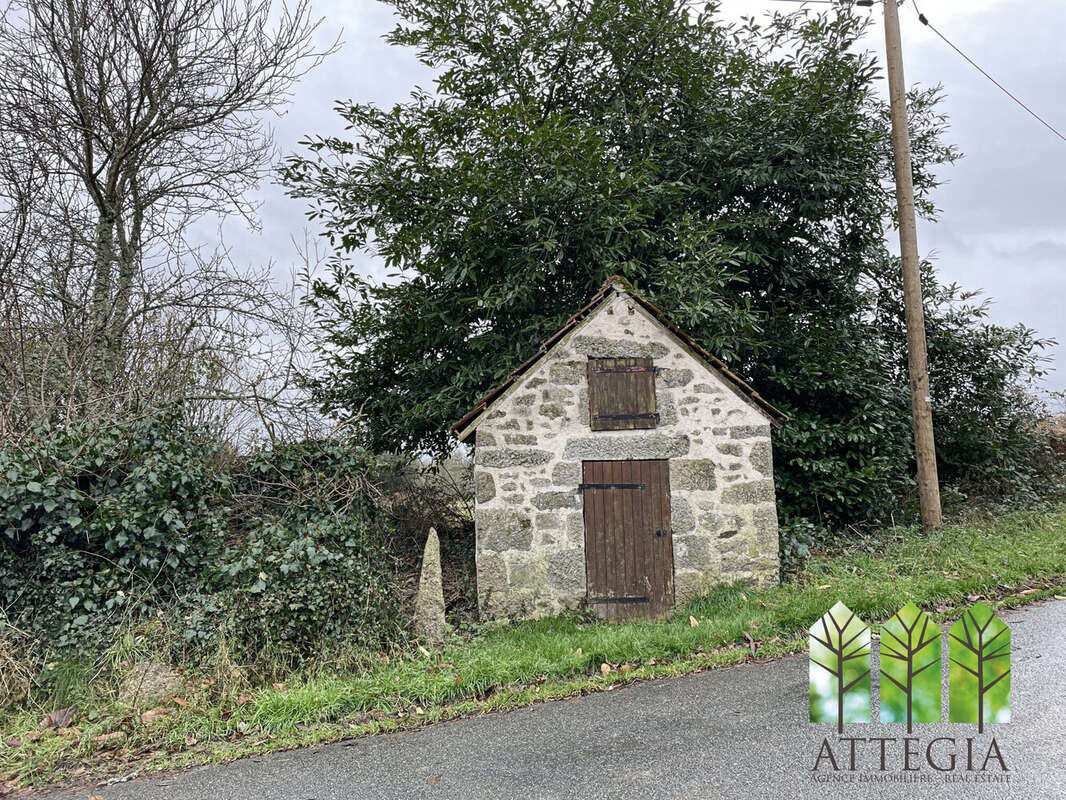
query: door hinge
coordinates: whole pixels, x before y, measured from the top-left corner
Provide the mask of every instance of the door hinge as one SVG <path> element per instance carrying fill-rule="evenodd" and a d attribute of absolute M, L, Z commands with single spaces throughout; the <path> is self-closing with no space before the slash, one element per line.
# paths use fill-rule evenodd
<path fill-rule="evenodd" d="M 593 418 L 597 420 L 620 420 L 643 419 L 651 419 L 658 422 L 660 417 L 659 412 L 648 412 L 646 413 L 605 414 L 595 414 Z"/>
<path fill-rule="evenodd" d="M 588 597 L 587 602 L 591 604 L 610 604 L 633 603 L 648 603 L 650 599 L 646 596 L 624 596 L 622 597 L 608 597 L 596 598 Z"/>
<path fill-rule="evenodd" d="M 671 532 L 669 529 L 657 529 L 654 534 L 658 537 L 662 537 L 669 536 Z"/>

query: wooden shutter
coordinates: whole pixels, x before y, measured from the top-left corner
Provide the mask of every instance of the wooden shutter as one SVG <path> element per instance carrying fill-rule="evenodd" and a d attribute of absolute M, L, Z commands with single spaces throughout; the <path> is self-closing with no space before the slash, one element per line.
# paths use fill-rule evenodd
<path fill-rule="evenodd" d="M 589 392 L 590 424 L 592 431 L 655 428 L 658 422 L 655 393 L 655 369 L 650 358 L 589 358 L 587 369 Z"/>

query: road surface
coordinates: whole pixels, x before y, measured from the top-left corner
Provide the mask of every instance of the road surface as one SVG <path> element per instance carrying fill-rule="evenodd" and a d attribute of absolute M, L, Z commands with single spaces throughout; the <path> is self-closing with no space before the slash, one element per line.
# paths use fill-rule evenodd
<path fill-rule="evenodd" d="M 229 765 L 204 767 L 159 779 L 118 784 L 92 790 L 101 800 L 341 800 L 432 799 L 641 798 L 826 798 L 886 797 L 1066 799 L 1066 601 L 1056 601 L 1001 615 L 1013 629 L 1012 723 L 991 726 L 979 737 L 975 725 L 916 725 L 919 772 L 902 773 L 903 742 L 888 745 L 888 771 L 880 774 L 876 751 L 860 752 L 857 771 L 847 771 L 847 745 L 840 745 L 834 727 L 807 722 L 807 657 L 799 656 L 634 686 L 515 711 L 439 724 L 416 731 L 247 759 Z M 994 735 L 1009 773 L 1002 773 L 994 760 L 986 772 L 938 772 L 925 763 L 925 747 L 935 737 L 955 737 L 959 762 L 966 762 L 966 737 L 974 737 L 975 766 L 979 766 Z M 902 725 L 850 724 L 845 737 L 905 737 Z M 827 736 L 843 769 L 834 773 L 824 758 L 817 773 L 812 771 L 823 738 Z M 933 758 L 944 765 L 951 744 L 939 742 Z M 83 790 L 54 796 L 86 799 L 90 792 Z M 880 776 L 909 782 L 869 783 Z"/>

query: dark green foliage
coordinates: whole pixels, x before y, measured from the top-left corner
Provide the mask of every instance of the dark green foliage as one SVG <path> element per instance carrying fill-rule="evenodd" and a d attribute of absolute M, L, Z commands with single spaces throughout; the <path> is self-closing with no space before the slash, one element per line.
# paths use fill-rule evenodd
<path fill-rule="evenodd" d="M 179 647 L 175 662 L 194 662 L 222 641 L 247 663 L 294 663 L 322 649 L 371 646 L 395 639 L 402 626 L 393 560 L 387 550 L 388 526 L 378 510 L 373 476 L 379 464 L 363 451 L 339 441 L 312 441 L 284 445 L 239 459 L 227 454 L 214 432 L 190 423 L 177 410 L 157 413 L 132 423 L 108 423 L 39 430 L 0 449 L 0 525 L 0 609 L 14 625 L 36 637 L 42 653 L 94 654 L 118 632 L 155 617 L 170 635 L 163 638 Z"/>
<path fill-rule="evenodd" d="M 397 589 L 388 552 L 372 540 L 377 535 L 360 516 L 351 513 L 335 517 L 326 515 L 264 523 L 225 554 L 217 576 L 230 601 L 221 608 L 224 629 L 243 663 L 268 661 L 273 665 L 291 665 L 316 652 L 327 652 L 348 646 L 367 648 L 395 641 L 404 629 Z"/>
<path fill-rule="evenodd" d="M 238 533 L 208 580 L 226 598 L 217 613 L 241 660 L 293 664 L 313 652 L 350 646 L 366 648 L 395 640 L 404 627 L 392 556 L 387 549 L 387 526 L 373 498 L 377 490 L 371 482 L 380 464 L 364 451 L 335 441 L 312 441 L 280 446 L 251 456 L 235 480 L 230 529 Z M 200 615 L 194 613 L 188 635 L 197 632 Z"/>
<path fill-rule="evenodd" d="M 786 579 L 796 572 L 803 564 L 810 553 L 818 530 L 816 526 L 808 520 L 801 518 L 795 518 L 781 525 L 779 533 L 781 566 L 782 574 Z"/>
<path fill-rule="evenodd" d="M 1055 488 L 1048 483 L 1061 480 L 1061 465 L 1050 465 L 1050 438 L 1036 434 L 1040 420 L 1048 415 L 1047 409 L 1033 394 L 1027 393 L 1025 379 L 1040 376 L 1043 360 L 1035 356 L 1052 341 L 1035 337 L 1035 332 L 1021 324 L 1008 328 L 987 322 L 987 301 L 972 302 L 976 295 L 953 286 L 938 287 L 929 304 L 939 311 L 929 317 L 930 378 L 935 381 L 934 412 L 941 480 L 971 493 L 992 497 L 1028 492 L 1031 497 Z"/>
<path fill-rule="evenodd" d="M 213 564 L 222 547 L 223 525 L 216 501 L 226 490 L 229 481 L 220 468 L 220 447 L 209 431 L 186 425 L 178 412 L 160 412 L 130 423 L 83 424 L 64 428 L 42 428 L 0 450 L 0 526 L 0 586 L 2 606 L 15 624 L 49 637 L 59 647 L 89 642 L 126 615 L 128 606 L 136 605 L 136 614 L 149 614 L 166 604 L 175 591 L 192 583 L 206 565 Z"/>
<path fill-rule="evenodd" d="M 912 449 L 898 266 L 884 247 L 893 205 L 887 109 L 877 90 L 879 69 L 872 55 L 855 51 L 867 23 L 844 8 L 775 16 L 760 24 L 727 25 L 712 4 L 694 17 L 676 0 L 476 0 L 398 0 L 401 22 L 389 40 L 415 49 L 438 74 L 436 94 L 418 92 L 392 109 L 349 103 L 340 108 L 354 139 L 311 139 L 309 155 L 289 158 L 284 175 L 293 195 L 305 198 L 336 250 L 330 272 L 314 285 L 314 305 L 327 336 L 316 393 L 325 408 L 342 416 L 362 409 L 358 428 L 372 450 L 449 450 L 448 427 L 588 299 L 612 272 L 625 277 L 793 418 L 776 439 L 775 463 L 783 518 L 832 525 L 886 517 L 910 490 Z M 1028 480 L 1015 456 L 1032 445 L 1030 404 L 1022 394 L 1042 343 L 1025 330 L 995 327 L 927 272 L 930 349 L 943 476 L 952 482 L 1008 485 Z M 941 138 L 947 124 L 937 110 L 938 91 L 915 91 L 909 97 L 918 210 L 929 216 L 935 168 L 958 157 Z M 357 273 L 347 255 L 362 248 L 379 256 L 399 279 L 376 283 Z"/>

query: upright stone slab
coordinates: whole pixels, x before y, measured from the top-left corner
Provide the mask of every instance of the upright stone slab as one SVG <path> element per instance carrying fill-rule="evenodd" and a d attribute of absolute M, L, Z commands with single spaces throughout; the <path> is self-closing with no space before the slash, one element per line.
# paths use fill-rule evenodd
<path fill-rule="evenodd" d="M 434 528 L 430 528 L 423 554 L 422 567 L 414 617 L 414 630 L 416 635 L 431 643 L 438 644 L 443 640 L 445 629 L 445 607 L 443 593 L 439 538 Z"/>

